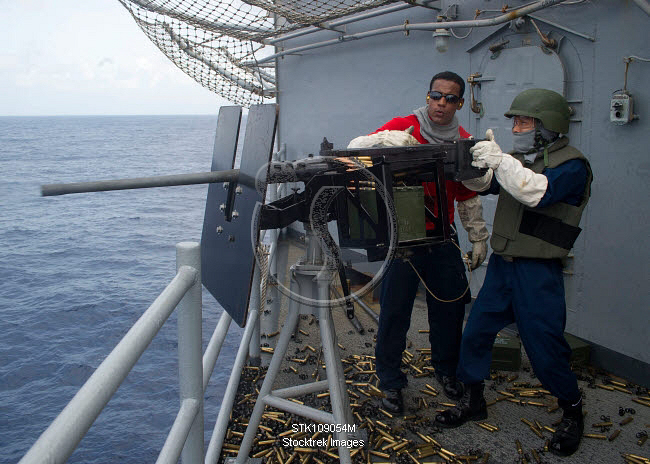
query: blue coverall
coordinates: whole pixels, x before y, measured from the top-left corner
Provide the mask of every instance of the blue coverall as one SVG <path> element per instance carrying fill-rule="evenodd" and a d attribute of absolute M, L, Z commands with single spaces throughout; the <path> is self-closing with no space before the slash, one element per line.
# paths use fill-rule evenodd
<path fill-rule="evenodd" d="M 561 261 L 557 259 L 514 258 L 510 262 L 494 252 L 490 258 L 484 283 L 473 306 L 463 333 L 457 377 L 467 385 L 483 381 L 489 374 L 493 344 L 497 333 L 507 325 L 516 322 L 522 342 L 536 375 L 543 385 L 562 402 L 576 403 L 581 398 L 575 376 L 570 369 L 569 361 L 571 350 L 563 336 L 566 322 L 566 309 Z M 582 160 L 570 160 L 554 168 L 546 169 L 541 173 L 548 178 L 548 189 L 536 208 L 542 208 L 557 202 L 580 205 L 587 180 L 587 170 Z M 500 186 L 494 177 L 490 189 L 480 194 L 498 194 Z"/>
<path fill-rule="evenodd" d="M 400 369 L 402 354 L 406 347 L 406 335 L 410 326 L 413 306 L 420 280 L 409 263 L 397 258 L 392 262 L 382 283 L 380 299 L 381 313 L 377 335 L 376 354 L 376 371 L 380 381 L 380 389 L 403 389 L 407 384 L 407 376 Z M 432 366 L 442 375 L 454 375 L 457 365 L 466 303 L 471 297 L 468 290 L 466 297 L 454 302 L 444 303 L 434 299 L 427 291 L 426 298 L 428 312 L 429 332 Z M 427 253 L 420 253 L 409 258 L 429 289 L 439 298 L 445 300 L 452 300 L 461 296 L 468 286 L 460 251 L 453 242 L 432 247 Z"/>

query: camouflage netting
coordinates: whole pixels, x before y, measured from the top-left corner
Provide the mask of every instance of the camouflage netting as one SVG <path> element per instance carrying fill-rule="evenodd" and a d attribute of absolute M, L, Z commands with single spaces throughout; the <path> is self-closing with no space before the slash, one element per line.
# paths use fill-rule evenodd
<path fill-rule="evenodd" d="M 118 0 L 130 12 L 139 26 L 161 51 L 183 71 L 205 87 L 233 103 L 248 107 L 275 96 L 275 70 L 273 63 L 259 64 L 255 60 L 274 54 L 274 46 L 268 45 L 268 40 L 291 31 L 390 3 L 396 0 L 302 0 L 296 1 L 280 0 L 223 1 L 219 0 Z"/>

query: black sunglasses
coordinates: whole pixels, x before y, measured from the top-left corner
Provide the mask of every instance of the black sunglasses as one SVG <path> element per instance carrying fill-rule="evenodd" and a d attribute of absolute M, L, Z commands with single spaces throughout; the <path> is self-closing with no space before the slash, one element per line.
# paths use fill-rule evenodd
<path fill-rule="evenodd" d="M 460 97 L 456 95 L 452 94 L 442 94 L 441 92 L 435 91 L 429 91 L 428 96 L 435 101 L 437 101 L 444 97 L 447 103 L 454 104 L 458 103 L 460 101 Z"/>

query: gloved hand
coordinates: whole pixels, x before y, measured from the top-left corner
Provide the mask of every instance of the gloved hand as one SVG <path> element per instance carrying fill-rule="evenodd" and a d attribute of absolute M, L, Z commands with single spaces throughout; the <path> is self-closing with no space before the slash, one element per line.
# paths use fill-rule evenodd
<path fill-rule="evenodd" d="M 474 242 L 472 245 L 472 251 L 470 268 L 472 271 L 478 268 L 484 261 L 487 255 L 487 239 L 480 241 Z"/>
<path fill-rule="evenodd" d="M 491 168 L 481 177 L 475 178 L 462 181 L 462 184 L 470 190 L 478 192 L 482 192 L 486 190 L 490 187 L 493 177 L 494 172 Z"/>
<path fill-rule="evenodd" d="M 492 129 L 487 129 L 485 138 L 488 140 L 478 142 L 469 150 L 473 157 L 472 165 L 479 168 L 491 168 L 496 170 L 502 161 L 503 154 L 500 147 L 494 140 L 494 135 Z"/>
<path fill-rule="evenodd" d="M 382 131 L 374 134 L 357 137 L 350 142 L 347 147 L 348 149 L 361 148 L 387 147 L 417 145 L 420 143 L 416 138 L 411 135 L 415 126 L 411 126 L 404 131 L 390 130 Z"/>
<path fill-rule="evenodd" d="M 474 270 L 485 260 L 487 253 L 487 240 L 489 236 L 485 221 L 482 215 L 482 204 L 479 196 L 475 196 L 467 200 L 463 201 L 457 203 L 457 210 L 462 224 L 468 233 L 468 238 L 472 245 L 472 254 L 471 269 Z"/>
<path fill-rule="evenodd" d="M 486 133 L 486 141 L 479 142 L 470 149 L 474 159 L 472 165 L 479 167 L 488 167 L 492 169 L 500 186 L 520 202 L 529 207 L 535 207 L 543 197 L 548 187 L 548 180 L 545 175 L 537 173 L 523 166 L 520 161 L 508 154 L 502 153 L 500 147 L 496 144 L 492 130 L 488 129 Z"/>

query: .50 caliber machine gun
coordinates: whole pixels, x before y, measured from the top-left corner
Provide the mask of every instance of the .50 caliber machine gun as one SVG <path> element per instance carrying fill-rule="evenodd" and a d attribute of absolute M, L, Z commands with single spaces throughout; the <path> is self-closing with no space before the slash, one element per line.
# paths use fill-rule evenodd
<path fill-rule="evenodd" d="M 269 164 L 268 183 L 304 182 L 304 190 L 294 189 L 294 193 L 261 207 L 260 229 L 283 228 L 296 221 L 307 223 L 314 219 L 314 209 L 320 207 L 315 202 L 325 189 L 334 189 L 336 199 L 330 199 L 328 212 L 316 211 L 318 217 L 327 221 L 336 220 L 340 248 L 362 248 L 367 251 L 369 262 L 386 258 L 391 241 L 391 229 L 398 231 L 397 245 L 401 250 L 449 241 L 452 233 L 447 218 L 449 211 L 444 185 L 446 180 L 460 181 L 481 176 L 486 172 L 472 166 L 469 150 L 476 142 L 472 139 L 463 139 L 448 143 L 398 147 L 335 150 L 325 138 L 321 146 L 320 157 L 312 157 L 293 162 L 273 162 Z M 425 217 L 435 226 L 426 230 Z"/>
<path fill-rule="evenodd" d="M 239 169 L 233 169 L 242 110 L 237 107 L 222 107 L 219 114 L 211 172 L 42 186 L 43 196 L 88 192 L 209 183 L 201 243 L 202 283 L 241 327 L 245 321 L 260 230 L 282 228 L 296 221 L 302 222 L 323 245 L 325 252 L 338 269 L 345 290 L 346 284 L 341 265 L 340 249 L 365 249 L 368 261 L 388 260 L 396 252 L 408 252 L 423 246 L 432 246 L 451 239 L 447 204 L 445 180 L 459 181 L 480 176 L 485 171 L 471 166 L 469 149 L 476 141 L 467 139 L 447 143 L 400 147 L 335 150 L 325 138 L 318 156 L 292 162 L 271 162 L 277 112 L 275 105 L 255 105 L 250 110 Z M 291 194 L 265 205 L 267 184 L 304 183 L 304 189 L 296 187 Z M 336 219 L 338 245 L 330 234 L 327 224 Z M 348 315 L 352 315 L 349 292 L 344 290 Z M 425 216 L 435 226 L 425 229 Z"/>

